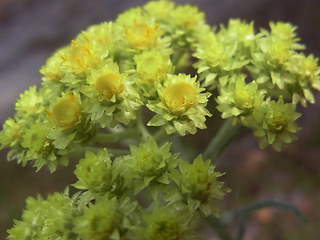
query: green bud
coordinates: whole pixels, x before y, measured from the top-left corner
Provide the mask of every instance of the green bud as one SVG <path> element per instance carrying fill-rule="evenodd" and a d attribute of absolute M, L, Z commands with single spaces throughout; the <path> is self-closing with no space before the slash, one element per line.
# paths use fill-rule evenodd
<path fill-rule="evenodd" d="M 295 122 L 296 119 L 300 117 L 301 114 L 295 111 L 295 105 L 291 103 L 284 103 L 283 99 L 280 97 L 277 103 L 269 98 L 255 111 L 253 115 L 255 119 L 256 123 L 252 125 L 254 131 L 254 135 L 259 138 L 259 143 L 261 148 L 265 148 L 269 144 L 273 146 L 276 151 L 281 151 L 281 148 L 289 143 L 293 140 L 296 140 L 295 133 L 300 129 Z"/>
<path fill-rule="evenodd" d="M 222 190 L 223 182 L 218 182 L 217 178 L 223 175 L 223 174 L 214 171 L 215 167 L 211 165 L 209 160 L 203 162 L 201 154 L 191 164 L 183 160 L 179 161 L 179 167 L 181 172 L 181 176 L 174 178 L 179 187 L 181 192 L 188 203 L 192 211 L 199 209 L 204 215 L 217 214 L 219 213 L 219 209 L 214 201 L 216 199 L 221 199 L 224 197 L 226 190 Z"/>
<path fill-rule="evenodd" d="M 85 208 L 83 214 L 75 219 L 75 230 L 79 235 L 81 239 L 101 240 L 110 239 L 120 239 L 119 229 L 121 225 L 122 218 L 122 214 L 118 211 L 118 204 L 116 198 L 108 199 L 94 204 L 89 204 L 89 207 Z"/>
<path fill-rule="evenodd" d="M 8 231 L 9 234 L 8 239 L 12 240 L 31 239 L 64 239 L 62 240 L 77 239 L 77 234 L 73 230 L 73 225 L 74 217 L 80 214 L 79 213 L 74 202 L 66 194 L 54 193 L 53 195 L 49 195 L 47 200 L 43 200 L 39 195 L 37 199 L 30 197 L 27 200 L 27 206 L 22 215 L 22 221 L 15 221 L 14 227 Z"/>
<path fill-rule="evenodd" d="M 138 146 L 130 145 L 131 156 L 127 156 L 126 163 L 130 170 L 129 171 L 127 177 L 135 180 L 134 189 L 134 193 L 140 192 L 143 188 L 147 187 L 150 183 L 157 184 L 169 184 L 169 180 L 170 172 L 176 167 L 177 163 L 177 156 L 174 154 L 173 156 L 169 151 L 172 143 L 167 143 L 159 147 L 158 147 L 156 142 L 152 139 L 148 139 L 147 141 L 142 143 Z"/>
<path fill-rule="evenodd" d="M 260 106 L 263 100 L 265 92 L 264 90 L 258 90 L 258 84 L 254 81 L 247 84 L 245 82 L 245 76 L 241 75 L 239 76 L 235 76 L 230 79 L 230 82 L 227 87 L 221 89 L 220 97 L 219 95 L 216 100 L 218 104 L 217 108 L 222 114 L 222 118 L 236 117 L 241 119 L 243 117 L 250 115 L 254 111 L 256 107 Z"/>
<path fill-rule="evenodd" d="M 20 124 L 25 121 L 21 120 L 18 122 L 11 118 L 9 118 L 5 123 L 1 132 L 0 133 L 0 149 L 4 149 L 3 148 L 16 146 L 22 139 L 22 135 L 23 125 Z"/>
<path fill-rule="evenodd" d="M 193 226 L 191 221 L 192 216 L 188 212 L 186 208 L 180 211 L 173 208 L 156 205 L 151 214 L 146 214 L 144 217 L 144 225 L 139 230 L 139 239 L 148 240 L 182 240 L 193 239 L 194 235 L 192 231 L 195 226 Z"/>
<path fill-rule="evenodd" d="M 76 188 L 85 190 L 86 189 L 90 190 L 93 193 L 104 194 L 112 189 L 112 177 L 111 160 L 107 150 L 104 149 L 95 154 L 91 152 L 86 152 L 85 158 L 81 159 L 77 165 L 74 173 L 77 176 L 78 180 L 75 184 L 73 184 Z"/>

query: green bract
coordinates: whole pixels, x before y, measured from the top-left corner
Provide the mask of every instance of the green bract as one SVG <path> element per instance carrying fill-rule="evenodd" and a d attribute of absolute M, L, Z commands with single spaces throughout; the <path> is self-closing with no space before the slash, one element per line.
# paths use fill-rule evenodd
<path fill-rule="evenodd" d="M 72 186 L 79 190 L 70 198 L 68 192 L 50 194 L 46 200 L 29 198 L 21 221 L 15 221 L 13 228 L 9 230 L 8 239 L 61 240 L 176 240 L 199 239 L 194 230 L 199 222 L 198 217 L 219 216 L 220 210 L 218 200 L 223 198 L 228 191 L 218 179 L 222 174 L 216 171 L 210 160 L 203 161 L 199 149 L 187 148 L 184 140 L 180 141 L 177 137 L 196 133 L 198 129 L 207 129 L 206 118 L 212 116 L 208 109 L 217 108 L 223 119 L 229 118 L 205 149 L 203 155 L 205 159 L 212 158 L 214 162 L 241 125 L 251 129 L 259 141 L 261 149 L 271 144 L 277 152 L 296 138 L 295 133 L 300 129 L 295 122 L 300 115 L 295 109 L 298 102 L 305 106 L 316 101 L 312 90 L 320 90 L 320 68 L 316 57 L 302 52 L 304 48 L 296 34 L 296 28 L 287 22 L 270 23 L 270 30 L 264 29 L 255 32 L 254 22 L 248 23 L 238 19 L 231 19 L 226 26 L 211 28 L 206 22 L 204 14 L 197 7 L 188 5 L 180 6 L 169 0 L 147 2 L 143 7 L 136 7 L 120 14 L 114 22 L 106 22 L 91 26 L 79 34 L 66 46 L 53 53 L 41 68 L 42 82 L 40 87 L 32 86 L 21 94 L 15 105 L 16 114 L 6 121 L 0 133 L 0 149 L 9 148 L 8 160 L 15 159 L 23 165 L 30 163 L 39 170 L 46 165 L 52 173 L 60 165 L 67 165 L 70 159 L 79 160 L 74 173 L 78 179 Z"/>

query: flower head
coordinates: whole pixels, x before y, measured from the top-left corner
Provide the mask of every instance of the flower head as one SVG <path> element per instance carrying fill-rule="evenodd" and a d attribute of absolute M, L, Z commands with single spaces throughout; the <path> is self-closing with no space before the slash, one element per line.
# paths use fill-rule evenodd
<path fill-rule="evenodd" d="M 127 177 L 135 179 L 136 183 L 134 187 L 135 188 L 134 192 L 138 192 L 149 185 L 150 183 L 167 184 L 169 183 L 169 175 L 170 171 L 176 167 L 177 163 L 177 157 L 174 153 L 173 155 L 169 152 L 171 145 L 169 142 L 159 147 L 158 147 L 156 142 L 152 139 L 148 139 L 147 141 L 142 143 L 138 146 L 130 145 L 131 156 L 127 156 L 126 160 L 129 170 Z"/>
<path fill-rule="evenodd" d="M 88 189 L 93 193 L 104 194 L 112 189 L 112 183 L 111 178 L 112 180 L 111 160 L 106 149 L 105 149 L 95 154 L 91 152 L 86 152 L 85 158 L 81 159 L 77 165 L 74 173 L 78 177 L 78 181 L 72 185 L 79 189 Z"/>
<path fill-rule="evenodd" d="M 102 240 L 109 239 L 119 239 L 119 232 L 121 224 L 122 219 L 122 215 L 118 209 L 118 203 L 116 197 L 111 199 L 107 199 L 103 201 L 97 202 L 94 204 L 89 204 L 89 207 L 84 209 L 84 213 L 80 216 L 75 219 L 76 224 L 75 229 L 81 238 L 82 239 Z"/>
<path fill-rule="evenodd" d="M 100 101 L 109 101 L 112 97 L 117 98 L 120 93 L 124 90 L 124 82 L 125 74 L 120 74 L 118 65 L 116 63 L 110 62 L 108 64 L 94 72 L 93 72 L 87 80 L 88 82 L 91 86 L 96 92 L 96 98 L 97 96 Z"/>
<path fill-rule="evenodd" d="M 20 124 L 25 121 L 21 120 L 18 122 L 15 120 L 11 118 L 10 118 L 8 119 L 7 119 L 3 126 L 3 128 L 1 132 L 0 133 L 0 149 L 2 149 L 8 147 L 13 147 L 18 145 L 21 141 L 23 135 L 22 133 L 23 129 L 23 125 Z"/>
<path fill-rule="evenodd" d="M 17 111 L 19 116 L 27 117 L 28 116 L 40 114 L 43 110 L 43 104 L 44 100 L 42 94 L 40 94 L 37 90 L 36 86 L 32 86 L 22 94 L 20 94 L 20 98 L 17 101 L 15 106 L 15 110 Z"/>
<path fill-rule="evenodd" d="M 216 205 L 215 199 L 221 199 L 224 197 L 226 190 L 222 189 L 223 183 L 218 181 L 217 178 L 223 175 L 223 174 L 214 171 L 215 167 L 211 165 L 209 160 L 203 161 L 202 157 L 200 154 L 191 164 L 183 160 L 179 161 L 179 167 L 181 174 L 176 176 L 175 180 L 178 185 L 183 197 L 188 203 L 192 211 L 199 209 L 204 215 L 217 214 L 219 213 L 219 209 Z"/>
<path fill-rule="evenodd" d="M 79 102 L 74 95 L 70 92 L 68 92 L 68 96 L 66 96 L 66 95 L 58 100 L 56 104 L 52 106 L 51 112 L 46 111 L 53 124 L 63 129 L 66 129 L 74 127 L 79 121 L 80 117 L 81 111 L 79 104 Z"/>
<path fill-rule="evenodd" d="M 135 20 L 132 25 L 129 27 L 124 29 L 126 34 L 126 37 L 131 46 L 135 49 L 142 50 L 147 49 L 151 49 L 156 46 L 158 38 L 159 38 L 161 34 L 159 30 L 159 25 L 157 24 L 153 25 L 150 26 L 144 23 L 139 23 Z"/>
<path fill-rule="evenodd" d="M 253 113 L 254 118 L 256 122 L 251 126 L 254 130 L 254 135 L 260 139 L 259 143 L 261 148 L 265 148 L 269 144 L 273 146 L 276 151 L 281 151 L 281 148 L 292 141 L 296 139 L 294 134 L 300 129 L 295 122 L 296 119 L 300 117 L 300 114 L 295 111 L 295 105 L 290 103 L 284 103 L 283 98 L 279 98 L 278 102 L 268 99 Z"/>
<path fill-rule="evenodd" d="M 65 74 L 65 73 L 61 67 L 61 66 L 63 63 L 63 58 L 61 58 L 62 54 L 66 51 L 66 47 L 64 48 L 62 48 L 54 52 L 47 60 L 45 64 L 40 69 L 40 73 L 43 75 L 42 80 L 45 82 L 53 82 L 55 83 L 61 80 Z"/>
<path fill-rule="evenodd" d="M 131 85 L 133 84 L 129 79 L 126 74 L 120 73 L 118 65 L 112 61 L 108 60 L 104 66 L 98 69 L 89 76 L 87 80 L 87 84 L 82 87 L 80 91 L 84 94 L 83 103 L 84 112 L 88 113 L 92 122 L 99 123 L 102 128 L 107 126 L 112 127 L 116 126 L 119 122 L 127 125 L 132 120 L 136 118 L 136 111 L 141 105 L 140 97 Z"/>
<path fill-rule="evenodd" d="M 170 56 L 163 53 L 155 50 L 149 51 L 143 51 L 140 55 L 135 55 L 134 59 L 136 64 L 136 72 L 138 76 L 137 84 L 139 88 L 141 88 L 144 94 L 148 97 L 156 94 L 155 84 L 164 82 L 167 78 L 167 74 L 173 72 L 173 68 L 172 64 L 170 60 Z"/>
<path fill-rule="evenodd" d="M 188 30 L 191 29 L 195 29 L 200 24 L 204 22 L 204 13 L 200 12 L 199 11 L 197 7 L 189 5 L 185 5 L 183 6 L 177 6 L 174 10 L 171 15 L 172 24 Z"/>
<path fill-rule="evenodd" d="M 196 78 L 192 78 L 184 74 L 180 74 L 178 75 L 168 75 L 168 77 L 164 84 L 158 86 L 158 93 L 160 100 L 151 101 L 147 106 L 150 110 L 158 113 L 149 121 L 148 125 L 157 126 L 165 125 L 165 128 L 168 134 L 177 132 L 181 135 L 185 135 L 187 131 L 192 134 L 196 133 L 196 128 L 202 129 L 206 127 L 204 123 L 205 121 L 205 116 L 210 116 L 210 114 L 205 107 L 211 93 L 200 93 L 205 89 L 199 87 L 199 82 L 196 81 Z"/>
<path fill-rule="evenodd" d="M 23 212 L 21 221 L 15 221 L 14 227 L 9 230 L 9 235 L 8 239 L 16 240 L 23 239 L 59 239 L 57 238 L 67 239 L 71 236 L 76 236 L 73 227 L 73 221 L 75 216 L 80 215 L 73 200 L 66 194 L 54 193 L 45 200 L 38 195 L 37 199 L 30 197 L 26 200 L 26 210 Z"/>
<path fill-rule="evenodd" d="M 168 0 L 162 0 L 158 1 L 149 1 L 144 7 L 144 8 L 150 15 L 155 17 L 158 21 L 164 22 L 168 21 L 168 19 L 174 10 L 175 6 L 175 3 Z"/>
<path fill-rule="evenodd" d="M 193 239 L 194 235 L 192 231 L 195 226 L 192 223 L 192 216 L 188 213 L 187 209 L 180 210 L 180 211 L 173 208 L 156 205 L 151 214 L 145 213 L 144 218 L 143 226 L 139 227 L 139 239 L 148 240 L 182 240 Z"/>
<path fill-rule="evenodd" d="M 246 84 L 244 75 L 235 76 L 229 80 L 229 84 L 225 87 L 221 88 L 221 92 L 216 101 L 218 104 L 217 108 L 222 114 L 222 118 L 226 118 L 233 117 L 237 120 L 243 120 L 243 123 L 245 123 L 245 117 L 251 114 L 255 109 L 255 108 L 260 106 L 263 100 L 265 94 L 265 90 L 258 90 L 258 85 L 255 81 L 249 82 L 251 83 Z"/>

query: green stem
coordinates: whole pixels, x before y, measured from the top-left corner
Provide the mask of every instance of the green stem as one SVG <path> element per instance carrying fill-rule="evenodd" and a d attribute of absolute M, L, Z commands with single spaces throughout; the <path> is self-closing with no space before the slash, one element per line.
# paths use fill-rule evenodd
<path fill-rule="evenodd" d="M 85 152 L 88 151 L 90 151 L 96 153 L 103 148 L 99 147 L 85 146 L 81 146 L 79 145 L 69 152 L 68 157 L 83 157 Z"/>
<path fill-rule="evenodd" d="M 166 139 L 167 139 L 168 136 L 164 128 L 160 127 L 162 128 L 156 132 L 153 136 L 153 137 L 157 143 L 160 143 Z"/>
<path fill-rule="evenodd" d="M 244 216 L 240 216 L 239 219 L 238 227 L 235 239 L 238 240 L 242 240 L 245 233 L 245 222 L 247 218 L 247 215 L 242 215 Z"/>
<path fill-rule="evenodd" d="M 89 144 L 92 143 L 114 143 L 125 139 L 132 138 L 136 138 L 138 137 L 138 133 L 136 129 L 127 129 L 129 130 L 118 131 L 120 132 L 106 133 L 99 133 L 97 134 L 91 139 Z"/>
<path fill-rule="evenodd" d="M 76 148 L 67 155 L 70 157 L 83 157 L 86 151 L 90 151 L 91 152 L 96 153 L 103 149 L 102 147 L 98 147 L 86 146 L 80 147 L 80 146 Z M 110 148 L 106 148 L 108 152 L 116 156 L 122 155 L 126 155 L 130 153 L 130 151 L 126 149 L 120 149 Z"/>
<path fill-rule="evenodd" d="M 225 122 L 213 139 L 211 141 L 203 153 L 204 159 L 212 158 L 212 162 L 216 163 L 218 158 L 223 151 L 228 145 L 231 141 L 238 133 L 240 129 L 240 125 L 235 125 L 235 127 L 232 123 L 232 118 L 229 119 L 225 121 Z"/>
<path fill-rule="evenodd" d="M 115 156 L 126 155 L 130 154 L 130 151 L 126 149 L 121 149 L 107 148 L 108 152 L 114 155 Z"/>
<path fill-rule="evenodd" d="M 142 111 L 141 108 L 137 114 L 137 118 L 136 122 L 137 124 L 137 128 L 140 133 L 141 134 L 143 139 L 152 138 L 152 136 L 147 129 L 143 121 L 142 116 Z"/>

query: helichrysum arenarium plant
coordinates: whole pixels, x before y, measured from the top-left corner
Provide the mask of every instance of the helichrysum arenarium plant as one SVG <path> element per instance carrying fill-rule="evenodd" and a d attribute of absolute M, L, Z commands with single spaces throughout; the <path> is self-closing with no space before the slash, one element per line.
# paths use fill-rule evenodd
<path fill-rule="evenodd" d="M 14 225 L 9 231 L 8 239 L 22 240 L 73 239 L 86 240 L 125 239 L 172 240 L 202 238 L 195 230 L 201 219 L 213 215 L 218 217 L 221 211 L 217 200 L 223 199 L 228 190 L 219 179 L 222 173 L 217 172 L 211 158 L 216 158 L 224 143 L 230 139 L 238 125 L 249 128 L 258 139 L 262 149 L 270 145 L 278 152 L 296 138 L 295 133 L 300 129 L 295 122 L 302 115 L 296 111 L 296 105 L 301 103 L 303 107 L 315 102 L 312 90 L 320 90 L 320 69 L 317 58 L 302 52 L 304 48 L 296 34 L 296 28 L 289 23 L 271 22 L 270 29 L 255 30 L 253 24 L 236 19 L 230 20 L 228 25 L 213 29 L 207 25 L 204 14 L 196 7 L 188 5 L 179 6 L 169 0 L 147 2 L 144 6 L 131 9 L 119 15 L 115 21 L 92 26 L 75 37 L 69 45 L 57 50 L 40 70 L 42 77 L 42 87 L 33 86 L 21 94 L 15 105 L 16 114 L 6 121 L 0 134 L 1 149 L 9 148 L 8 159 L 17 161 L 23 165 L 30 163 L 38 170 L 45 166 L 53 173 L 59 165 L 67 165 L 71 156 L 80 156 L 74 172 L 78 180 L 71 186 L 80 190 L 70 197 L 68 188 L 62 193 L 54 193 L 46 198 L 28 198 L 21 220 L 15 220 Z M 206 118 L 213 117 L 207 108 L 209 98 L 215 101 L 222 118 L 229 119 L 203 153 L 190 162 L 172 150 L 171 136 L 185 136 L 206 128 Z M 149 111 L 150 117 L 146 123 L 141 115 Z"/>

